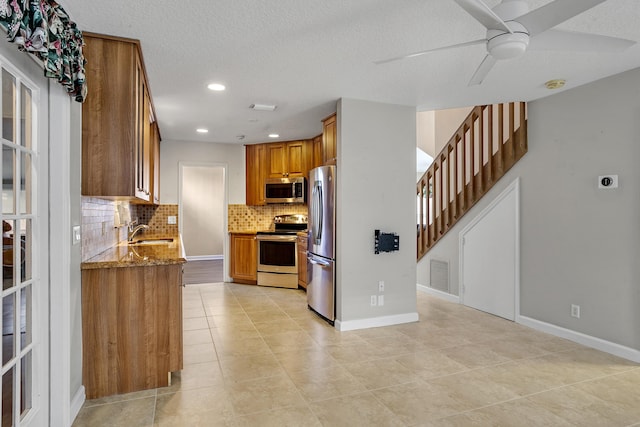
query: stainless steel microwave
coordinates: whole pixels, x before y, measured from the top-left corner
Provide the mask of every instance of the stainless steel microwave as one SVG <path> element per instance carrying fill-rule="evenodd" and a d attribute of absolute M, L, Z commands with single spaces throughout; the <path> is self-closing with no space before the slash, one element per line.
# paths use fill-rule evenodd
<path fill-rule="evenodd" d="M 265 181 L 265 199 L 266 203 L 306 203 L 306 180 L 303 176 L 296 178 L 270 178 Z"/>

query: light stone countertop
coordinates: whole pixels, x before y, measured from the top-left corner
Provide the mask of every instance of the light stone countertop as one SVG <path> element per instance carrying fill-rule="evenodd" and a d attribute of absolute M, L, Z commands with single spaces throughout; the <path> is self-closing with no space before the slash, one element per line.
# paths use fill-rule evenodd
<path fill-rule="evenodd" d="M 81 270 L 105 268 L 135 267 L 161 265 L 180 264 L 187 262 L 181 235 L 174 236 L 141 234 L 135 241 L 145 240 L 168 239 L 174 240 L 170 243 L 143 245 L 134 245 L 130 244 L 126 241 L 121 242 L 117 245 L 108 249 L 84 262 L 81 263 Z"/>

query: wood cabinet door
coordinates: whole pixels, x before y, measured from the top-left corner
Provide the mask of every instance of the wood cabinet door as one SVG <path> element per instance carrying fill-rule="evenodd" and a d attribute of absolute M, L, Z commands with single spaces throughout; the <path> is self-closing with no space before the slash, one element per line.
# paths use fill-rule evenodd
<path fill-rule="evenodd" d="M 136 65 L 136 53 L 134 44 L 84 35 L 85 43 L 83 51 L 87 59 L 86 82 L 91 87 L 90 94 L 82 106 L 82 195 L 93 196 L 133 196 L 135 187 L 134 143 L 137 131 L 136 124 L 136 113 L 138 104 L 137 79 L 135 75 Z"/>
<path fill-rule="evenodd" d="M 266 171 L 266 148 L 264 144 L 259 144 L 255 145 L 246 145 L 246 204 L 252 206 L 260 206 L 265 205 L 264 188 L 264 183 Z"/>
<path fill-rule="evenodd" d="M 148 89 L 145 81 L 143 77 L 140 77 L 139 88 L 140 92 L 139 99 L 140 104 L 138 110 L 139 115 L 138 120 L 138 134 L 136 140 L 136 192 L 135 196 L 140 199 L 147 201 L 151 200 L 150 180 L 151 176 L 150 170 L 151 162 L 151 121 L 150 119 L 151 109 Z M 142 71 L 137 71 L 137 76 L 143 76 Z M 138 69 L 141 65 L 138 61 Z"/>
<path fill-rule="evenodd" d="M 308 280 L 307 277 L 309 269 L 308 270 L 307 249 L 307 237 L 298 236 L 297 242 L 298 270 L 298 285 L 306 289 Z"/>
<path fill-rule="evenodd" d="M 337 138 L 336 115 L 334 114 L 323 121 L 323 164 L 335 164 L 337 157 Z"/>
<path fill-rule="evenodd" d="M 255 234 L 244 234 L 232 233 L 230 241 L 230 250 L 231 254 L 230 265 L 230 274 L 234 281 L 241 283 L 250 283 L 255 284 L 257 281 L 257 243 L 255 238 Z"/>
<path fill-rule="evenodd" d="M 271 178 L 280 178 L 285 177 L 288 171 L 287 158 L 287 146 L 283 143 L 270 143 L 266 145 L 266 152 L 267 172 L 266 177 Z"/>
<path fill-rule="evenodd" d="M 152 153 L 151 160 L 152 160 L 151 169 L 153 170 L 151 183 L 153 200 L 153 204 L 159 204 L 160 200 L 159 196 L 160 192 L 160 136 L 157 121 L 151 124 L 151 131 Z"/>
<path fill-rule="evenodd" d="M 286 144 L 286 164 L 287 168 L 286 173 L 286 177 L 305 177 L 308 173 L 309 165 L 308 145 L 306 141 L 294 141 Z"/>
<path fill-rule="evenodd" d="M 311 165 L 309 169 L 312 169 L 320 166 L 324 164 L 323 158 L 322 135 L 321 134 L 312 139 L 312 146 Z"/>

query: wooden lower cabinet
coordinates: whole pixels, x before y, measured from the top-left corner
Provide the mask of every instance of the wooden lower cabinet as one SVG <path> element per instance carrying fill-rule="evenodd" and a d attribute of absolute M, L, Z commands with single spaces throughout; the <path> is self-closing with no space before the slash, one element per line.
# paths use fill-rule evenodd
<path fill-rule="evenodd" d="M 308 271 L 309 273 L 307 257 L 308 238 L 306 234 L 303 236 L 298 234 L 297 241 L 297 246 L 298 280 L 298 285 L 303 288 L 307 289 L 308 277 Z"/>
<path fill-rule="evenodd" d="M 183 369 L 182 302 L 182 264 L 91 269 L 82 270 L 83 366 L 83 379 L 88 399 L 168 386 L 171 372 Z"/>
<path fill-rule="evenodd" d="M 230 275 L 236 283 L 253 284 L 257 284 L 257 242 L 255 233 L 230 233 Z"/>

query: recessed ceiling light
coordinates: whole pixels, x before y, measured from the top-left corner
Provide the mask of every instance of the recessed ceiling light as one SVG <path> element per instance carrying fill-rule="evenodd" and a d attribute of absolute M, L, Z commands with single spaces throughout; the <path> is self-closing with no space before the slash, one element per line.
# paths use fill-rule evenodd
<path fill-rule="evenodd" d="M 199 133 L 208 133 L 208 129 L 204 128 L 199 128 L 195 130 Z"/>
<path fill-rule="evenodd" d="M 548 81 L 544 84 L 546 88 L 551 90 L 556 89 L 562 88 L 565 84 L 567 80 L 561 79 L 554 79 Z"/>
<path fill-rule="evenodd" d="M 226 89 L 225 85 L 218 83 L 212 83 L 207 86 L 208 88 L 209 89 L 213 91 L 223 91 Z"/>
<path fill-rule="evenodd" d="M 280 135 L 276 133 L 272 133 L 267 136 L 270 138 L 278 138 Z"/>

